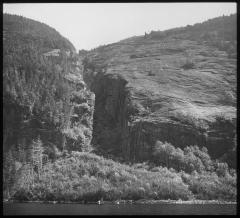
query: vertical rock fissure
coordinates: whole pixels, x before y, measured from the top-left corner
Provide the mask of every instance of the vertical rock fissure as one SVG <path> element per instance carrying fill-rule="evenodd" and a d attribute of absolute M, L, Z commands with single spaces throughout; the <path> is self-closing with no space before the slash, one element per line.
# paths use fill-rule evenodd
<path fill-rule="evenodd" d="M 95 95 L 95 101 L 93 119 L 93 132 L 92 145 L 100 151 L 106 154 L 110 153 L 119 156 L 125 155 L 123 156 L 127 159 L 129 156 L 129 141 L 128 118 L 128 110 L 127 106 L 128 100 L 128 92 L 126 88 L 126 82 L 123 78 L 108 74 L 97 73 L 85 68 L 84 73 L 84 80 L 89 88 Z"/>

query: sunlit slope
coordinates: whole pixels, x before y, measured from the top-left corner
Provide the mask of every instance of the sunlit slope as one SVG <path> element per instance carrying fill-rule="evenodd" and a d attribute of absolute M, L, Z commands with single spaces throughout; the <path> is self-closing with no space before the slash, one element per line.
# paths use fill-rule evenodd
<path fill-rule="evenodd" d="M 107 65 L 107 74 L 112 74 L 121 75 L 128 82 L 127 86 L 131 91 L 134 99 L 143 106 L 143 107 L 151 117 L 153 116 L 157 119 L 163 116 L 166 117 L 166 113 L 170 116 L 177 112 L 205 119 L 211 119 L 216 115 L 223 113 L 231 117 L 235 117 L 236 95 L 236 58 L 229 58 L 229 54 L 225 51 L 219 49 L 215 46 L 208 45 L 206 41 L 200 41 L 178 38 L 181 33 L 176 32 L 162 38 L 151 38 L 151 34 L 145 37 L 139 37 L 106 46 L 101 47 L 92 52 L 93 62 Z"/>
<path fill-rule="evenodd" d="M 193 144 L 206 145 L 210 149 L 210 153 L 217 153 L 216 146 L 219 146 L 222 155 L 232 142 L 223 141 L 223 139 L 231 138 L 234 133 L 225 133 L 229 130 L 234 132 L 236 114 L 236 14 L 225 17 L 220 17 L 196 25 L 164 31 L 154 31 L 144 36 L 134 37 L 112 44 L 99 47 L 89 52 L 84 61 L 85 69 L 85 75 L 96 94 L 102 95 L 102 99 L 111 99 L 105 105 L 99 101 L 102 105 L 98 109 L 104 111 L 99 116 L 98 120 L 107 114 L 114 114 L 108 110 L 110 104 L 114 104 L 115 115 L 112 119 L 122 127 L 124 122 L 118 120 L 126 119 L 131 124 L 127 124 L 120 130 L 126 129 L 126 125 L 130 128 L 138 123 L 138 132 L 128 144 L 139 143 L 148 140 L 147 144 L 143 143 L 143 147 L 151 147 L 156 139 L 169 141 L 175 145 L 189 145 Z M 128 92 L 128 99 L 132 108 L 128 115 L 121 115 L 121 117 L 115 118 L 120 113 L 117 108 L 124 108 L 124 104 L 122 99 L 114 101 L 119 95 L 116 86 L 106 82 L 102 84 L 102 89 L 98 88 L 101 82 L 100 77 L 115 79 L 120 78 L 125 81 L 125 88 Z M 232 126 L 225 132 L 224 125 L 216 123 L 220 120 L 224 121 L 228 120 Z M 140 140 L 134 140 L 140 134 L 144 135 Z M 120 142 L 117 136 L 118 139 L 110 141 L 112 144 Z M 159 130 L 153 137 L 151 134 Z M 120 138 L 127 138 L 121 134 Z M 143 127 L 139 125 L 143 122 Z"/>

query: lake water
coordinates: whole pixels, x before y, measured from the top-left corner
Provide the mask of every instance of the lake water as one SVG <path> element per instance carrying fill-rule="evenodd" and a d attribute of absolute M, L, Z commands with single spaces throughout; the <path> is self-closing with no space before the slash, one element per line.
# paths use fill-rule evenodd
<path fill-rule="evenodd" d="M 31 203 L 3 203 L 3 214 L 6 215 L 185 215 L 201 215 L 236 215 L 236 204 L 121 204 L 117 205 L 111 204 L 105 204 L 101 205 L 93 204 L 53 204 Z"/>

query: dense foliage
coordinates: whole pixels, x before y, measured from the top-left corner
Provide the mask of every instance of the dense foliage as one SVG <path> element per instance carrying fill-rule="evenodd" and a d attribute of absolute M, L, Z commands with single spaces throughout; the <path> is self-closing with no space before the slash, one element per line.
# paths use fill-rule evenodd
<path fill-rule="evenodd" d="M 171 172 L 164 168 L 158 172 L 152 172 L 141 169 L 136 169 L 127 165 L 117 163 L 92 154 L 86 153 L 72 152 L 72 154 L 63 153 L 59 159 L 53 163 L 49 163 L 45 164 L 40 174 L 36 171 L 31 173 L 30 167 L 26 165 L 21 168 L 21 175 L 15 185 L 13 193 L 14 198 L 21 200 L 53 200 L 76 201 L 84 200 L 89 201 L 95 201 L 101 198 L 106 200 L 125 199 L 131 199 L 135 200 L 143 198 L 166 199 L 188 199 L 193 197 L 186 184 L 184 184 L 180 176 L 175 173 Z"/>
<path fill-rule="evenodd" d="M 26 18 L 21 16 L 8 14 L 4 14 L 3 19 L 3 40 L 8 44 L 9 41 L 11 41 L 9 49 L 16 49 L 16 46 L 19 46 L 19 41 L 21 41 L 24 45 L 29 44 L 33 44 L 38 46 L 38 49 L 45 50 L 57 48 L 62 49 L 67 49 L 75 51 L 75 49 L 71 42 L 62 36 L 53 28 L 43 23 Z"/>
<path fill-rule="evenodd" d="M 70 117 L 69 116 L 72 104 L 71 99 L 74 95 L 73 91 L 76 91 L 76 85 L 69 82 L 66 77 L 70 72 L 81 73 L 76 70 L 77 56 L 74 52 L 74 48 L 71 43 L 52 28 L 39 22 L 19 16 L 14 15 L 4 14 L 3 19 L 3 101 L 3 109 L 4 149 L 7 149 L 13 145 L 29 143 L 40 134 L 41 137 L 48 141 L 61 147 L 62 143 L 56 139 L 61 139 L 63 129 L 68 125 Z M 58 56 L 50 55 L 45 55 L 54 50 L 57 50 Z"/>
<path fill-rule="evenodd" d="M 3 86 L 3 96 L 7 98 L 9 96 L 23 105 L 30 105 L 34 102 L 46 106 L 45 101 L 51 102 L 51 99 L 45 99 L 55 96 L 56 91 L 56 98 L 61 99 L 62 96 L 66 88 L 63 77 L 69 69 L 69 60 L 65 52 L 67 50 L 74 50 L 70 42 L 62 37 L 58 32 L 44 24 L 19 16 L 4 14 L 3 25 L 4 32 L 3 55 Z M 56 49 L 60 49 L 60 54 L 59 58 L 49 57 L 44 56 L 44 52 Z"/>
<path fill-rule="evenodd" d="M 153 155 L 155 164 L 156 163 L 159 165 L 165 166 L 168 168 L 172 168 L 176 170 L 181 172 L 185 182 L 189 185 L 189 189 L 200 199 L 232 199 L 236 197 L 236 193 L 234 193 L 234 188 L 236 184 L 236 174 L 235 170 L 229 168 L 228 164 L 224 162 L 220 162 L 219 160 L 212 160 L 209 155 L 207 148 L 203 147 L 201 149 L 197 146 L 188 146 L 184 148 L 184 150 L 175 147 L 168 143 L 164 143 L 157 141 L 155 146 Z"/>
<path fill-rule="evenodd" d="M 177 170 L 182 170 L 188 173 L 193 173 L 191 172 L 196 171 L 200 173 L 206 171 L 214 172 L 218 172 L 220 165 L 222 168 L 220 171 L 224 169 L 227 171 L 222 172 L 223 176 L 228 170 L 228 165 L 225 163 L 218 163 L 217 161 L 213 161 L 209 156 L 207 148 L 203 147 L 200 150 L 198 146 L 188 146 L 183 149 L 185 150 L 179 149 L 181 148 L 176 148 L 172 145 L 168 143 L 163 143 L 159 141 L 158 141 L 155 146 L 153 156 L 154 154 L 154 161 L 158 164 L 165 166 L 169 168 L 173 168 Z"/>
<path fill-rule="evenodd" d="M 3 148 L 4 152 L 3 167 L 3 179 L 4 193 L 5 197 L 12 196 L 13 188 L 16 184 L 19 178 L 19 170 L 29 169 L 29 175 L 36 173 L 39 178 L 43 166 L 49 161 L 54 161 L 57 157 L 60 150 L 88 150 L 91 137 L 91 128 L 92 107 L 93 103 L 87 104 L 93 97 L 90 91 L 85 90 L 84 84 L 81 78 L 81 69 L 79 68 L 78 57 L 72 44 L 55 30 L 47 25 L 20 16 L 4 14 L 3 18 L 3 132 Z"/>
<path fill-rule="evenodd" d="M 212 166 L 212 160 L 209 159 L 206 149 L 201 150 L 196 147 L 190 147 L 186 149 L 186 155 L 182 154 L 186 159 L 190 168 L 185 171 L 180 169 L 176 170 L 169 165 L 165 166 L 159 163 L 154 165 L 145 163 L 134 164 L 131 166 L 113 161 L 91 153 L 77 152 L 66 152 L 58 153 L 58 157 L 55 161 L 51 161 L 33 162 L 35 156 L 31 151 L 29 161 L 13 161 L 12 164 L 12 175 L 19 174 L 14 183 L 11 183 L 11 197 L 18 200 L 69 201 L 82 201 L 87 202 L 101 199 L 106 200 L 114 200 L 121 199 L 125 200 L 152 199 L 177 199 L 188 200 L 197 199 L 210 200 L 214 199 L 236 201 L 236 172 L 228 168 L 226 164 L 218 162 Z M 157 155 L 160 160 L 160 146 L 173 149 L 169 144 L 163 144 L 157 143 Z M 33 145 L 34 150 L 40 146 L 42 142 L 38 141 Z M 196 167 L 201 162 L 200 167 L 197 171 L 191 168 L 195 163 Z M 167 158 L 163 155 L 161 159 L 164 162 L 169 163 Z M 44 154 L 40 152 L 38 157 L 44 158 Z M 175 149 L 173 156 L 175 152 L 182 153 L 179 149 Z M 212 171 L 211 167 L 216 167 L 216 171 Z M 10 180 L 15 178 L 7 178 Z M 3 190 L 10 190 L 6 188 Z M 206 166 L 205 170 L 203 166 Z"/>

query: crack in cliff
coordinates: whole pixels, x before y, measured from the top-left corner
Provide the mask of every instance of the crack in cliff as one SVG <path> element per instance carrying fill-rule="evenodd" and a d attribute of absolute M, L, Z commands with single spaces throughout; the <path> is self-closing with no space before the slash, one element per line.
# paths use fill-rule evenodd
<path fill-rule="evenodd" d="M 95 102 L 93 120 L 93 136 L 92 143 L 94 147 L 103 150 L 105 154 L 109 153 L 113 153 L 120 156 L 124 153 L 126 159 L 127 157 L 126 151 L 129 146 L 125 146 L 128 142 L 129 133 L 128 130 L 129 106 L 129 93 L 126 87 L 127 81 L 122 78 L 122 77 L 114 75 L 96 72 L 85 68 L 84 75 L 84 79 L 90 90 L 95 93 Z"/>
<path fill-rule="evenodd" d="M 122 76 L 111 73 L 105 69 L 97 67 L 92 63 L 84 65 L 83 78 L 90 90 L 95 93 L 95 100 L 93 120 L 93 132 L 92 145 L 104 155 L 113 154 L 127 160 L 133 161 L 142 160 L 149 160 L 151 158 L 156 141 L 168 142 L 177 147 L 183 148 L 190 145 L 206 146 L 210 154 L 213 158 L 219 158 L 233 147 L 231 132 L 234 128 L 234 125 L 228 124 L 230 130 L 224 130 L 225 134 L 216 140 L 208 135 L 208 129 L 204 130 L 197 127 L 190 123 L 187 124 L 182 120 L 177 121 L 173 119 L 161 120 L 156 121 L 152 120 L 151 116 L 144 116 L 145 108 L 138 104 L 127 85 L 127 81 Z M 222 129 L 225 124 L 217 127 Z M 210 127 L 210 129 L 216 129 L 216 127 Z"/>

